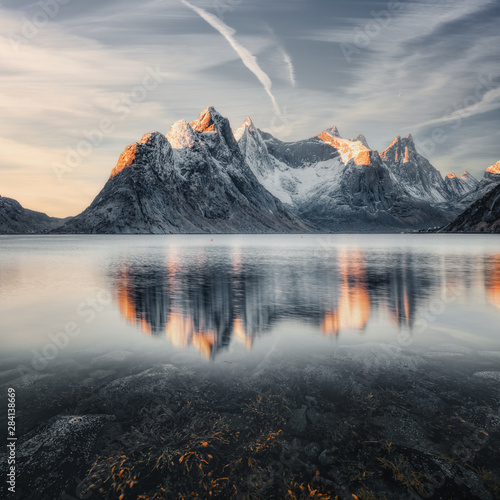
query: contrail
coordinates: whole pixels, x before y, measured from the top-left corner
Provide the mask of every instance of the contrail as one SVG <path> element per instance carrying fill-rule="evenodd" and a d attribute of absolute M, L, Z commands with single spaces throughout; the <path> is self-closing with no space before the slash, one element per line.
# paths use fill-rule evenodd
<path fill-rule="evenodd" d="M 292 86 L 295 87 L 296 83 L 295 74 L 295 70 L 290 56 L 283 48 L 282 52 L 284 60 L 288 67 L 289 71 L 289 75 Z"/>
<path fill-rule="evenodd" d="M 271 79 L 259 66 L 255 57 L 244 47 L 235 40 L 234 36 L 236 31 L 227 25 L 216 16 L 198 7 L 191 4 L 186 0 L 181 0 L 182 3 L 191 9 L 201 17 L 222 35 L 229 43 L 238 55 L 244 64 L 258 79 L 271 99 L 275 112 L 281 117 L 281 111 L 274 96 L 271 91 L 272 85 Z"/>

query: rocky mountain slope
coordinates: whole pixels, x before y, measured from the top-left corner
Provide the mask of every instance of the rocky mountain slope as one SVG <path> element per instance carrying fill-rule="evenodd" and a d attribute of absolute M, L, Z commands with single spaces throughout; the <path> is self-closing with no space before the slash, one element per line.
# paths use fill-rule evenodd
<path fill-rule="evenodd" d="M 500 184 L 500 161 L 487 168 L 482 179 L 479 182 L 474 189 L 462 196 L 459 201 L 461 205 L 465 208 L 469 206 L 476 201 L 482 198 L 490 192 L 496 185 Z"/>
<path fill-rule="evenodd" d="M 248 117 L 241 127 L 236 130 L 235 135 L 245 159 L 263 186 L 308 222 L 326 231 L 374 231 L 399 230 L 411 227 L 426 227 L 452 220 L 460 211 L 447 191 L 440 173 L 424 158 L 418 154 L 411 135 L 404 139 L 398 137 L 382 154 L 370 149 L 364 135 L 350 140 L 341 138 L 338 128 L 333 127 L 308 140 L 285 143 L 257 129 Z"/>
<path fill-rule="evenodd" d="M 452 222 L 440 230 L 440 232 L 487 232 L 500 233 L 500 184 L 496 184 L 487 194 L 473 204 Z"/>
<path fill-rule="evenodd" d="M 454 173 L 451 173 L 446 176 L 444 180 L 446 189 L 448 193 L 451 198 L 458 201 L 463 197 L 476 190 L 479 185 L 479 181 L 472 176 L 469 172 L 465 171 L 461 177 L 457 177 Z"/>
<path fill-rule="evenodd" d="M 49 231 L 63 224 L 68 219 L 62 219 L 50 217 L 43 213 L 30 210 L 24 208 L 15 200 L 0 196 L 0 234 L 21 234 L 45 232 Z"/>
<path fill-rule="evenodd" d="M 410 135 L 402 139 L 399 135 L 380 155 L 380 158 L 389 169 L 401 186 L 403 186 L 405 191 L 414 198 L 432 204 L 446 204 L 450 199 L 445 188 L 445 183 L 440 173 L 431 165 L 429 161 L 418 153 L 412 136 Z"/>
<path fill-rule="evenodd" d="M 147 134 L 137 143 L 128 146 L 122 154 L 107 183 L 89 207 L 57 231 L 72 233 L 271 233 L 308 231 L 312 229 L 262 186 L 244 160 L 227 119 L 221 116 L 214 108 L 210 107 L 203 111 L 197 120 L 189 124 L 184 121 L 175 123 L 166 136 L 159 133 Z"/>

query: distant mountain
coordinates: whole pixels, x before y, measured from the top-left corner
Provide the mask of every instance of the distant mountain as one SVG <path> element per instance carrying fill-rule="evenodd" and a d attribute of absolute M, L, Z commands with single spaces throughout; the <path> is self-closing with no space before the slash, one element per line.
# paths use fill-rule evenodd
<path fill-rule="evenodd" d="M 399 135 L 380 155 L 380 157 L 390 170 L 397 180 L 408 194 L 416 199 L 433 204 L 444 204 L 449 203 L 450 199 L 445 188 L 445 183 L 439 171 L 432 166 L 428 160 L 418 153 L 412 136 L 410 135 L 402 139 Z"/>
<path fill-rule="evenodd" d="M 405 139 L 397 138 L 381 155 L 370 149 L 364 136 L 349 140 L 341 138 L 338 128 L 334 126 L 307 140 L 287 143 L 257 129 L 249 118 L 235 132 L 235 137 L 248 164 L 263 186 L 308 222 L 326 231 L 391 231 L 442 224 L 453 219 L 461 210 L 451 202 L 440 173 L 424 158 L 417 154 L 411 135 Z"/>
<path fill-rule="evenodd" d="M 500 183 L 500 161 L 486 169 L 483 177 L 473 190 L 470 191 L 462 197 L 459 201 L 463 207 L 467 207 L 476 201 L 482 198 L 492 190 L 496 185 Z"/>
<path fill-rule="evenodd" d="M 447 175 L 444 180 L 446 189 L 451 198 L 457 201 L 471 193 L 476 190 L 479 185 L 479 181 L 476 179 L 469 173 L 465 171 L 460 178 L 453 173 Z"/>
<path fill-rule="evenodd" d="M 243 158 L 227 119 L 222 116 L 211 106 L 204 110 L 196 121 L 189 124 L 184 121 L 175 123 L 166 136 L 159 133 L 147 134 L 137 143 L 128 146 L 122 154 L 107 183 L 89 207 L 57 231 L 72 233 L 279 233 L 312 231 L 311 227 L 306 224 L 261 185 Z"/>
<path fill-rule="evenodd" d="M 62 219 L 50 217 L 43 213 L 30 210 L 23 208 L 20 203 L 12 199 L 0 196 L 0 234 L 21 234 L 47 232 L 60 226 L 69 219 Z"/>
<path fill-rule="evenodd" d="M 495 185 L 490 191 L 461 214 L 452 222 L 440 230 L 440 232 L 487 232 L 500 233 L 500 183 Z"/>

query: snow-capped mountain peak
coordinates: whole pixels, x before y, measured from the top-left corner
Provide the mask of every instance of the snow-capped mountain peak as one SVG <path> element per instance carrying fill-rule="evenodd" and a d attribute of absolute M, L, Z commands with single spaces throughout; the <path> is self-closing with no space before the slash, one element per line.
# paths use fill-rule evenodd
<path fill-rule="evenodd" d="M 408 134 L 405 138 L 398 136 L 394 139 L 386 149 L 380 153 L 380 158 L 390 170 L 399 183 L 401 183 L 407 193 L 416 199 L 435 204 L 448 203 L 451 198 L 457 197 L 457 191 L 451 188 L 451 183 L 456 177 L 447 177 L 445 182 L 440 172 L 432 166 L 428 160 L 417 152 L 412 135 Z"/>
<path fill-rule="evenodd" d="M 211 106 L 202 111 L 198 119 L 194 121 L 190 124 L 193 130 L 198 136 L 201 142 L 207 146 L 215 158 L 227 161 L 235 155 L 241 158 L 239 148 L 230 126 L 229 120 L 216 111 L 214 107 Z"/>
<path fill-rule="evenodd" d="M 134 165 L 145 164 L 150 164 L 152 159 L 152 155 L 156 156 L 160 155 L 163 161 L 155 161 L 154 165 L 161 169 L 172 157 L 172 148 L 164 135 L 158 132 L 145 134 L 140 141 L 128 146 L 120 156 L 118 161 L 111 173 L 110 178 L 114 177 L 123 170 Z"/>
<path fill-rule="evenodd" d="M 416 150 L 412 136 L 397 137 L 382 154 L 370 149 L 364 136 L 358 135 L 356 139 L 341 138 L 337 127 L 326 129 L 317 136 L 295 142 L 284 142 L 261 130 L 248 117 L 233 133 L 228 120 L 211 107 L 207 107 L 191 125 L 185 119 L 174 123 L 166 135 L 156 132 L 144 135 L 139 142 L 127 146 L 103 189 L 84 212 L 67 223 L 63 231 L 76 232 L 262 232 L 308 230 L 330 230 L 357 229 L 365 231 L 373 227 L 399 229 L 441 224 L 450 220 L 464 203 L 465 196 L 474 198 L 500 180 L 500 162 L 490 167 L 486 173 L 480 190 L 475 179 L 466 171 L 459 179 L 454 173 L 445 178 Z"/>
<path fill-rule="evenodd" d="M 196 140 L 195 137 L 194 132 L 191 126 L 187 121 L 183 120 L 179 120 L 172 125 L 167 134 L 166 137 L 173 149 L 193 148 Z"/>
<path fill-rule="evenodd" d="M 479 185 L 479 181 L 471 174 L 467 171 L 464 171 L 461 177 L 460 178 L 462 182 L 463 182 L 472 189 L 474 189 Z"/>
<path fill-rule="evenodd" d="M 500 161 L 497 162 L 486 169 L 486 172 L 490 174 L 496 175 L 500 174 Z"/>
<path fill-rule="evenodd" d="M 215 109 L 213 106 L 211 106 L 204 109 L 200 114 L 197 120 L 190 123 L 190 125 L 194 131 L 197 131 L 202 133 L 211 132 L 217 132 L 217 125 L 223 118 Z"/>
<path fill-rule="evenodd" d="M 355 138 L 348 139 L 352 142 L 360 141 L 366 148 L 371 149 L 368 144 L 366 137 L 362 134 L 360 134 Z"/>
<path fill-rule="evenodd" d="M 397 136 L 385 150 L 380 154 L 380 158 L 386 162 L 401 164 L 399 163 L 407 163 L 417 155 L 416 146 L 410 133 L 407 137 L 403 138 L 401 136 Z"/>
<path fill-rule="evenodd" d="M 239 128 L 234 131 L 234 136 L 237 142 L 238 141 L 239 141 L 247 129 L 252 132 L 256 132 L 256 129 L 251 119 L 252 118 L 247 117 Z"/>
<path fill-rule="evenodd" d="M 330 128 L 325 130 L 329 135 L 340 138 L 341 137 L 340 134 L 338 127 L 334 126 L 333 126 Z"/>

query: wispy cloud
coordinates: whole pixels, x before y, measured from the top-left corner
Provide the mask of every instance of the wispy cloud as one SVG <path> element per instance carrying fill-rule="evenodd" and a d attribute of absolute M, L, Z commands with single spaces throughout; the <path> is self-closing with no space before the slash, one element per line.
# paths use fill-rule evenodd
<path fill-rule="evenodd" d="M 292 60 L 289 54 L 283 49 L 282 50 L 283 58 L 288 68 L 290 81 L 293 87 L 297 86 L 296 85 L 295 68 L 294 68 Z"/>
<path fill-rule="evenodd" d="M 181 0 L 183 4 L 190 8 L 221 34 L 228 42 L 238 55 L 244 64 L 258 79 L 271 99 L 275 112 L 281 116 L 281 111 L 275 97 L 272 92 L 272 82 L 270 78 L 260 67 L 255 56 L 247 49 L 240 44 L 234 37 L 236 31 L 227 25 L 216 16 L 208 12 L 203 9 L 193 5 L 186 0 Z"/>

